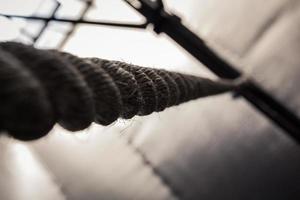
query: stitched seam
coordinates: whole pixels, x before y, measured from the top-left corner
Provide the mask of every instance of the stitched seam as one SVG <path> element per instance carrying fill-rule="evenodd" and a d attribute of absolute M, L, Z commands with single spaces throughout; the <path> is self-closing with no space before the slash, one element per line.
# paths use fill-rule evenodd
<path fill-rule="evenodd" d="M 281 18 L 289 9 L 295 2 L 294 0 L 291 0 L 277 10 L 275 12 L 263 25 L 257 32 L 253 38 L 249 43 L 249 44 L 243 52 L 243 56 L 252 51 L 255 47 L 269 32 L 269 30 L 271 30 Z"/>
<path fill-rule="evenodd" d="M 169 192 L 174 198 L 175 199 L 179 200 L 183 200 L 184 199 L 184 195 L 183 191 L 178 189 L 168 178 L 168 177 L 161 172 L 158 167 L 154 166 L 151 162 L 147 157 L 145 153 L 139 148 L 131 143 L 130 140 L 126 139 L 126 142 L 129 147 L 131 147 L 131 148 L 136 155 L 139 156 L 144 166 L 145 167 L 146 167 L 152 171 L 153 177 L 155 177 L 159 179 L 161 183 Z"/>
<path fill-rule="evenodd" d="M 223 55 L 223 57 L 228 59 L 231 61 L 238 61 L 236 62 L 243 60 L 247 54 L 248 54 L 255 49 L 256 45 L 269 33 L 269 31 L 289 9 L 291 7 L 296 3 L 297 3 L 297 0 L 290 0 L 284 5 L 279 9 L 275 11 L 273 15 L 267 19 L 265 23 L 262 26 L 257 32 L 251 40 L 247 42 L 247 46 L 243 49 L 239 53 L 237 52 L 227 45 L 225 45 L 222 41 L 217 38 L 206 39 L 207 42 L 212 45 L 212 49 Z"/>

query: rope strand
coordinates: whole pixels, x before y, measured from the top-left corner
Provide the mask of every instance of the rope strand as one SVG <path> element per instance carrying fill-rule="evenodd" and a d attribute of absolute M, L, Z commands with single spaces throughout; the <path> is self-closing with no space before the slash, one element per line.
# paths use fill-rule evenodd
<path fill-rule="evenodd" d="M 18 60 L 22 63 L 24 67 L 31 72 L 34 77 L 38 80 L 46 93 L 55 115 L 55 120 L 63 127 L 71 131 L 78 131 L 87 128 L 93 120 L 94 114 L 94 107 L 92 101 L 92 93 L 90 89 L 80 73 L 68 62 L 55 55 L 53 52 L 35 49 L 34 47 L 12 42 L 7 42 L 5 43 L 1 43 L 1 48 L 7 52 L 11 53 Z"/>
<path fill-rule="evenodd" d="M 94 121 L 102 125 L 108 125 L 115 121 L 120 115 L 122 107 L 122 104 L 120 91 L 113 80 L 110 75 L 105 72 L 101 67 L 99 67 L 92 63 L 89 63 L 85 60 L 81 59 L 76 56 L 63 52 L 54 51 L 57 55 L 71 63 L 83 76 L 85 81 L 86 81 L 88 86 L 91 90 L 93 94 L 93 101 L 95 109 L 95 116 Z"/>
<path fill-rule="evenodd" d="M 142 67 L 118 61 L 112 61 L 96 58 L 80 58 L 71 54 L 54 50 L 39 50 L 33 47 L 14 42 L 0 43 L 0 82 L 1 86 L 0 97 L 0 128 L 19 140 L 31 140 L 40 138 L 47 134 L 56 122 L 69 131 L 78 131 L 86 128 L 93 122 L 103 125 L 109 125 L 120 117 L 129 119 L 136 115 L 142 116 L 161 111 L 168 107 L 202 97 L 219 94 L 225 92 L 239 89 L 243 82 L 235 82 L 222 80 L 214 81 L 204 78 L 158 69 Z"/>
<path fill-rule="evenodd" d="M 52 128 L 55 123 L 53 110 L 43 87 L 37 79 L 16 59 L 9 53 L 0 49 L 0 84 L 1 88 L 0 93 L 0 131 L 8 131 L 12 136 L 22 140 L 29 140 L 41 137 L 47 134 Z"/>
<path fill-rule="evenodd" d="M 91 58 L 87 59 L 84 59 L 88 62 L 92 64 L 96 65 L 97 69 L 102 67 L 105 71 L 107 73 L 111 76 L 114 82 L 117 86 L 121 94 L 122 102 L 123 102 L 123 106 L 121 114 L 121 117 L 125 119 L 129 119 L 136 115 L 139 111 L 141 106 L 142 99 L 138 84 L 133 74 L 116 65 L 116 64 L 106 60 L 104 60 L 97 58 Z"/>

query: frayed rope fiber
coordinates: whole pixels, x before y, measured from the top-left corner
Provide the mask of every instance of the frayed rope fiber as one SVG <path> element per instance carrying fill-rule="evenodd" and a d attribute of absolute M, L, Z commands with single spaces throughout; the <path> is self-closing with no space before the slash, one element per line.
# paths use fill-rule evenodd
<path fill-rule="evenodd" d="M 78 131 L 86 128 L 93 122 L 103 125 L 109 125 L 119 117 L 129 119 L 136 115 L 142 116 L 161 111 L 168 107 L 199 98 L 239 89 L 243 83 L 239 81 L 230 81 L 222 80 L 214 81 L 204 78 L 158 69 L 142 67 L 117 61 L 111 61 L 98 58 L 80 58 L 71 54 L 54 50 L 42 50 L 16 42 L 2 42 L 0 48 L 0 130 L 4 131 L 15 138 L 22 140 L 33 140 L 45 136 L 53 127 L 56 122 L 69 131 Z"/>

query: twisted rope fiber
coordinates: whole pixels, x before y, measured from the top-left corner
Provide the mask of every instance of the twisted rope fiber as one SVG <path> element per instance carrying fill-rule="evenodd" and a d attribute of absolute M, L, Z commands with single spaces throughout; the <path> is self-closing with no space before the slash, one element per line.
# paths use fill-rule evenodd
<path fill-rule="evenodd" d="M 115 84 L 116 84 L 120 91 L 123 104 L 123 108 L 121 113 L 121 117 L 127 119 L 129 119 L 136 115 L 139 111 L 141 106 L 142 99 L 140 90 L 138 89 L 138 85 L 137 81 L 132 73 L 130 73 L 122 68 L 117 66 L 116 64 L 106 60 L 97 58 L 92 58 L 88 59 L 84 60 L 86 61 L 97 66 L 98 67 L 102 67 L 105 71 L 107 73 L 112 77 Z"/>
<path fill-rule="evenodd" d="M 78 131 L 86 128 L 93 122 L 103 125 L 109 125 L 119 117 L 129 119 L 136 115 L 146 115 L 163 110 L 168 107 L 202 97 L 219 94 L 227 91 L 238 90 L 241 86 L 241 82 L 231 82 L 224 80 L 213 81 L 208 79 L 164 70 L 142 67 L 118 61 L 112 61 L 96 58 L 80 58 L 71 54 L 54 50 L 40 50 L 30 46 L 14 42 L 2 42 L 0 46 L 0 128 L 19 140 L 33 140 L 44 136 L 50 131 L 56 122 L 66 129 L 72 131 Z"/>
<path fill-rule="evenodd" d="M 156 105 L 156 100 L 157 98 L 155 85 L 148 75 L 140 68 L 136 68 L 132 65 L 122 62 L 114 61 L 112 62 L 116 64 L 115 65 L 120 67 L 132 74 L 136 80 L 138 85 L 138 88 L 137 88 L 140 92 L 141 96 L 140 109 L 137 114 L 140 115 L 148 115 L 155 111 Z"/>

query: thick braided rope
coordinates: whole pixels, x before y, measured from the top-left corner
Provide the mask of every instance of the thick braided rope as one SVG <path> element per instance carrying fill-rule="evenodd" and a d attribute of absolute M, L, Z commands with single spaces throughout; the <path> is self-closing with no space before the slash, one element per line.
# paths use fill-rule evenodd
<path fill-rule="evenodd" d="M 8 130 L 11 135 L 20 139 L 33 139 L 41 137 L 47 134 L 47 133 L 55 123 L 53 111 L 44 89 L 35 77 L 16 59 L 10 54 L 0 49 L 0 88 L 1 86 L 0 95 L 0 124 L 1 130 Z"/>
<path fill-rule="evenodd" d="M 85 61 L 97 66 L 97 68 L 103 68 L 107 74 L 108 74 L 112 77 L 114 82 L 118 88 L 120 92 L 123 104 L 123 107 L 121 111 L 121 117 L 127 119 L 129 119 L 136 115 L 140 111 L 142 99 L 140 91 L 138 88 L 138 84 L 137 81 L 132 73 L 129 72 L 120 67 L 115 63 L 111 62 L 107 60 L 96 58 L 91 58 L 89 59 L 85 59 Z"/>
<path fill-rule="evenodd" d="M 39 50 L 31 46 L 13 42 L 0 43 L 0 128 L 19 140 L 30 140 L 37 139 L 47 134 L 52 128 L 56 122 L 66 129 L 72 131 L 78 131 L 86 128 L 93 122 L 103 125 L 109 125 L 120 117 L 128 119 L 136 115 L 146 115 L 163 110 L 168 107 L 202 97 L 218 94 L 240 88 L 240 84 L 223 80 L 213 81 L 208 79 L 159 69 L 147 68 L 116 61 L 112 61 L 96 58 L 80 58 L 71 54 L 52 50 Z"/>
<path fill-rule="evenodd" d="M 86 61 L 68 53 L 52 51 L 59 56 L 71 63 L 81 74 L 92 92 L 95 109 L 95 113 L 94 122 L 104 125 L 108 125 L 115 121 L 120 116 L 122 108 L 122 103 L 120 91 L 109 74 L 108 74 L 100 67 L 95 66 L 93 63 L 89 63 Z"/>
<path fill-rule="evenodd" d="M 127 63 L 116 61 L 112 61 L 112 64 L 125 70 L 133 75 L 137 82 L 138 86 L 139 93 L 141 94 L 141 104 L 140 109 L 137 114 L 140 115 L 148 115 L 152 113 L 156 108 L 157 104 L 157 92 L 155 86 L 153 82 L 150 78 L 141 68 L 137 68 L 132 65 L 127 64 Z"/>

